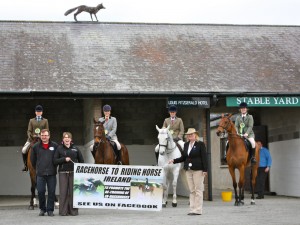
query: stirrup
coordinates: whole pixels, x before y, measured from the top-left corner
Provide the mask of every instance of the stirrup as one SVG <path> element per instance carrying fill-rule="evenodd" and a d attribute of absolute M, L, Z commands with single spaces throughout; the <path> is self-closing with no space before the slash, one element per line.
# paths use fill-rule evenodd
<path fill-rule="evenodd" d="M 256 160 L 255 157 L 252 157 L 251 160 L 251 164 L 254 165 L 258 162 Z"/>
<path fill-rule="evenodd" d="M 26 165 L 22 170 L 22 172 L 27 172 L 28 171 L 28 167 Z"/>
<path fill-rule="evenodd" d="M 118 160 L 117 165 L 122 165 L 122 163 L 123 162 L 119 161 Z"/>

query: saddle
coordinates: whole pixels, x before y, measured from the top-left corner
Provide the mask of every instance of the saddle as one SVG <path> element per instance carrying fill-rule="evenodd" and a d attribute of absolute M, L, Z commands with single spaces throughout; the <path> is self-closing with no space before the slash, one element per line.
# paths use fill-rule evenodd
<path fill-rule="evenodd" d="M 247 152 L 251 152 L 252 147 L 251 143 L 248 139 L 244 138 L 244 142 L 245 146 Z M 226 145 L 226 151 L 227 153 L 229 147 L 229 143 L 227 140 Z"/>

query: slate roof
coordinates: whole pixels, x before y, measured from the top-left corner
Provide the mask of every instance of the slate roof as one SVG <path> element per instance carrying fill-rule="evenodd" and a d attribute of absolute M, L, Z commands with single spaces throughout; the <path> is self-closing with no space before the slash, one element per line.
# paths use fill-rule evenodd
<path fill-rule="evenodd" d="M 192 24 L 143 24 L 121 23 L 95 23 L 10 21 L 0 21 L 0 93 L 16 92 L 20 93 L 35 92 L 43 92 L 102 93 L 127 93 L 131 94 L 160 93 L 244 93 L 253 92 L 276 93 L 299 93 L 300 81 L 300 26 L 220 25 Z"/>

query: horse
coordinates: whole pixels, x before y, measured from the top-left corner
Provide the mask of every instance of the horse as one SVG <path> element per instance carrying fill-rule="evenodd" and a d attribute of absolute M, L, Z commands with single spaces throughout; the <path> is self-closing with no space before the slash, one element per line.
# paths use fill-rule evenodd
<path fill-rule="evenodd" d="M 78 12 L 74 13 L 74 19 L 77 23 L 78 22 L 76 16 L 82 12 L 84 11 L 90 13 L 90 15 L 93 22 L 93 18 L 92 16 L 93 14 L 98 22 L 98 20 L 96 14 L 100 9 L 105 9 L 105 8 L 102 3 L 100 4 L 99 4 L 95 7 L 90 7 L 85 5 L 81 5 L 77 7 L 67 10 L 64 15 L 66 16 L 73 12 L 77 9 L 77 11 Z"/>
<path fill-rule="evenodd" d="M 33 145 L 39 141 L 40 141 L 40 136 L 35 136 L 30 144 L 27 155 L 27 164 L 29 172 L 31 183 L 31 195 L 30 204 L 28 208 L 28 209 L 33 210 L 34 210 L 34 207 L 37 207 L 36 194 L 35 196 L 36 182 L 36 170 L 33 166 L 31 162 L 31 156 L 33 148 Z M 59 208 L 59 204 L 57 196 L 55 196 L 55 208 Z"/>
<path fill-rule="evenodd" d="M 228 134 L 229 147 L 226 156 L 229 171 L 232 178 L 233 185 L 235 196 L 235 201 L 234 205 L 237 206 L 244 205 L 244 197 L 245 175 L 245 171 L 246 167 L 250 166 L 250 157 L 249 153 L 246 148 L 245 143 L 245 139 L 238 134 L 234 125 L 230 118 L 231 118 L 232 114 L 224 117 L 223 113 L 217 129 L 217 136 L 224 135 L 226 131 Z M 256 146 L 256 158 L 257 162 L 255 165 L 251 165 L 251 205 L 255 205 L 254 194 L 254 190 L 257 173 L 257 170 L 259 162 L 259 149 L 257 144 Z M 235 175 L 235 169 L 238 169 L 240 175 L 238 184 L 239 190 L 239 195 L 237 192 L 237 183 Z"/>
<path fill-rule="evenodd" d="M 30 144 L 30 146 L 28 150 L 27 157 L 27 164 L 29 172 L 31 183 L 31 195 L 30 204 L 28 209 L 33 210 L 35 206 L 36 207 L 37 207 L 36 194 L 35 196 L 36 180 L 36 171 L 34 167 L 32 166 L 31 159 L 32 148 L 34 144 L 38 142 L 41 139 L 38 137 L 34 137 L 33 141 Z"/>
<path fill-rule="evenodd" d="M 97 192 L 98 185 L 99 186 L 103 185 L 103 182 L 100 180 L 96 180 L 90 183 L 92 183 L 93 184 L 91 188 L 88 186 L 82 183 L 80 184 L 74 184 L 74 190 L 79 190 L 79 194 L 83 194 L 82 193 L 86 194 L 86 192 L 90 193 L 94 193 Z"/>
<path fill-rule="evenodd" d="M 153 195 L 154 195 L 153 190 L 154 192 L 154 186 L 150 186 L 150 184 L 148 189 L 147 189 L 144 184 L 141 184 L 137 187 L 139 187 L 139 191 L 140 189 L 144 195 L 145 194 L 148 192 L 152 193 L 150 194 Z"/>
<path fill-rule="evenodd" d="M 158 162 L 158 166 L 162 166 L 164 170 L 163 187 L 163 202 L 161 206 L 166 207 L 167 203 L 168 193 L 170 183 L 172 182 L 173 190 L 173 195 L 172 206 L 175 207 L 177 206 L 177 194 L 176 196 L 177 182 L 178 178 L 181 167 L 181 163 L 175 164 L 169 164 L 169 161 L 173 159 L 181 157 L 181 153 L 173 139 L 173 138 L 169 130 L 170 126 L 166 128 L 159 129 L 159 128 L 156 124 L 156 128 L 158 132 L 158 143 L 159 141 L 158 147 L 159 155 Z M 172 174 L 173 180 L 171 181 L 169 176 L 171 176 Z"/>
<path fill-rule="evenodd" d="M 95 164 L 112 164 L 116 165 L 118 163 L 116 158 L 112 144 L 107 139 L 105 134 L 105 130 L 102 122 L 96 121 L 94 121 L 94 145 L 96 149 L 95 154 Z M 120 157 L 122 165 L 129 165 L 129 155 L 127 147 L 124 144 L 120 143 L 121 147 L 120 152 Z"/>

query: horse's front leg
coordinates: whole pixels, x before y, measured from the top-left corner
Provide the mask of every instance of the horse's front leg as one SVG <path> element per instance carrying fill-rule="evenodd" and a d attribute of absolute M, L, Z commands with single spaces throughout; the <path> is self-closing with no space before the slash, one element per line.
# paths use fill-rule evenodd
<path fill-rule="evenodd" d="M 163 198 L 162 207 L 166 207 L 167 203 L 168 193 L 169 185 L 167 177 L 168 175 L 166 169 L 165 171 L 165 175 L 163 179 Z"/>
<path fill-rule="evenodd" d="M 173 173 L 173 180 L 172 184 L 173 188 L 173 198 L 172 205 L 173 207 L 177 207 L 177 183 L 180 170 L 180 168 L 178 165 L 177 168 L 174 168 Z"/>
<path fill-rule="evenodd" d="M 97 21 L 98 21 L 96 14 L 94 14 Z"/>
<path fill-rule="evenodd" d="M 254 192 L 256 180 L 258 166 L 256 165 L 252 166 L 251 165 L 251 170 L 250 174 L 251 178 L 251 205 L 255 205 L 255 201 Z"/>
<path fill-rule="evenodd" d="M 234 168 L 229 167 L 229 171 L 231 175 L 232 179 L 233 185 L 235 196 L 235 201 L 234 205 L 237 206 L 239 205 L 239 197 L 237 193 L 237 184 L 235 175 Z"/>

